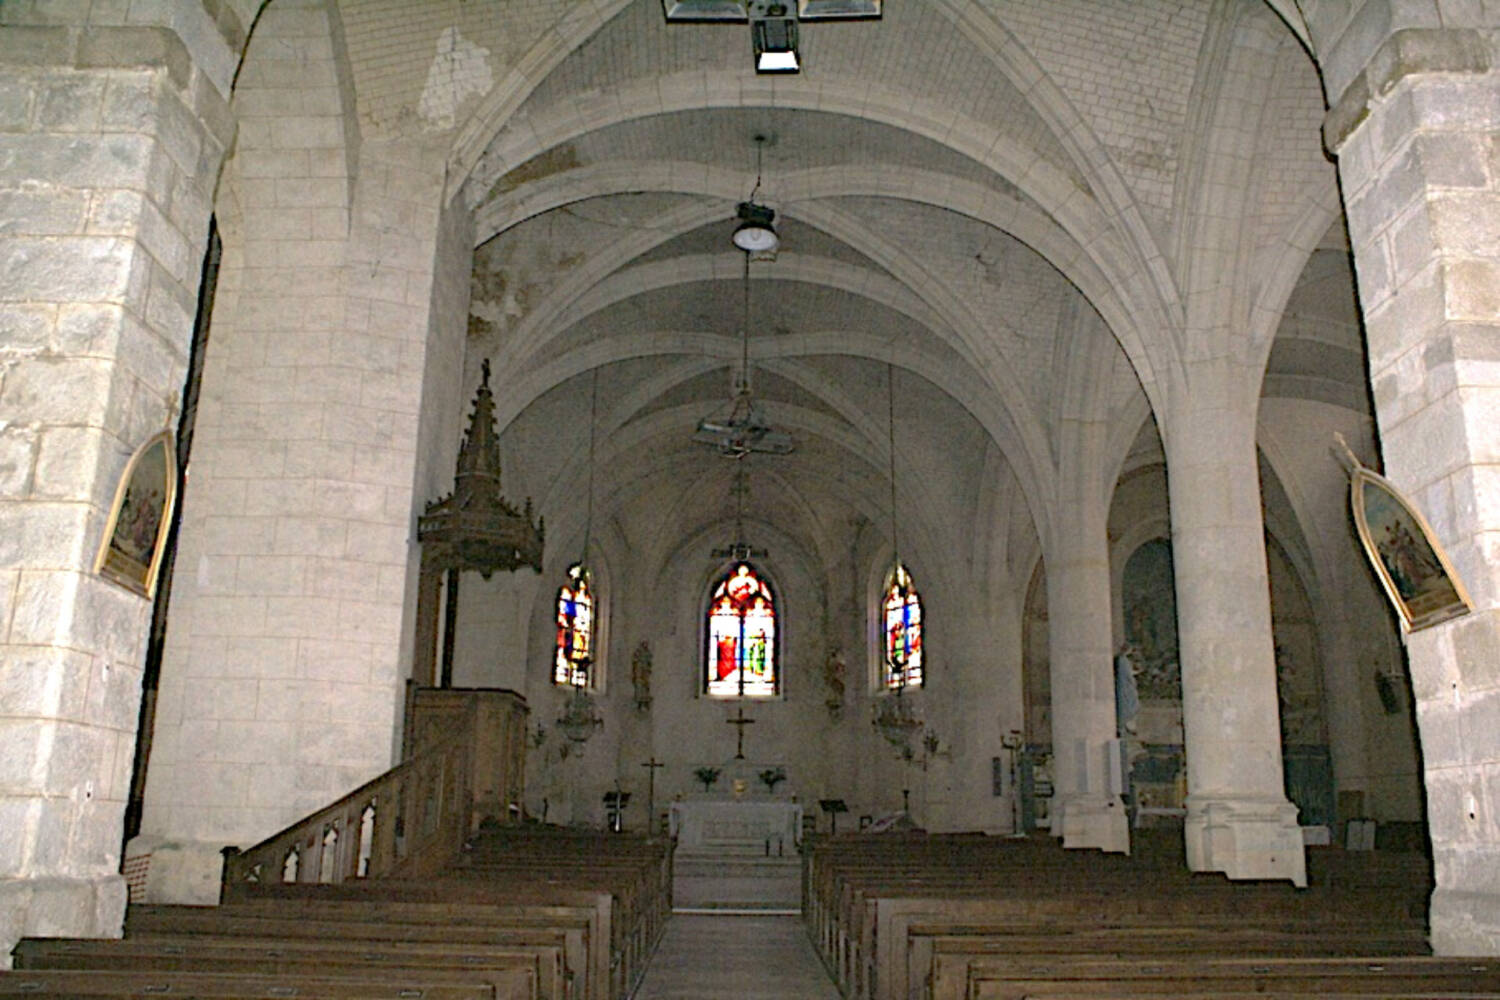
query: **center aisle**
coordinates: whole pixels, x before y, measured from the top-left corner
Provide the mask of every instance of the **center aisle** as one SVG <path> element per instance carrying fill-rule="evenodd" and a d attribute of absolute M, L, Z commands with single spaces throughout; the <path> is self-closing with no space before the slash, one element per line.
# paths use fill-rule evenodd
<path fill-rule="evenodd" d="M 800 916 L 764 916 L 673 914 L 634 1000 L 833 1000 L 839 1000 L 840 995 L 815 954 Z"/>

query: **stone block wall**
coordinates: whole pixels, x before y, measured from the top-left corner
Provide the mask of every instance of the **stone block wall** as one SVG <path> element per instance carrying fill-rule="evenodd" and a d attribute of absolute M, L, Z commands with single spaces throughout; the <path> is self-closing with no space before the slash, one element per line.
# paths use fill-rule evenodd
<path fill-rule="evenodd" d="M 1329 115 L 1324 135 L 1338 156 L 1368 333 L 1371 378 L 1388 474 L 1426 514 L 1474 601 L 1474 614 L 1412 635 L 1410 645 L 1436 880 L 1431 919 L 1434 950 L 1450 954 L 1493 954 L 1500 950 L 1500 657 L 1500 476 L 1500 374 L 1494 342 L 1500 306 L 1494 292 L 1500 261 L 1495 232 L 1500 220 L 1500 169 L 1495 135 L 1500 126 L 1500 75 L 1488 40 L 1476 31 L 1405 30 L 1387 36 Z"/>
<path fill-rule="evenodd" d="M 234 129 L 218 83 L 176 32 L 152 24 L 69 24 L 66 11 L 16 3 L 0 13 L 0 351 L 0 831 L 0 955 L 22 934 L 119 934 L 126 893 L 119 869 L 121 820 L 128 792 L 150 601 L 95 577 L 93 561 L 120 475 L 131 453 L 155 432 L 176 426 L 214 180 Z M 222 38 L 200 39 L 204 53 L 227 54 Z"/>

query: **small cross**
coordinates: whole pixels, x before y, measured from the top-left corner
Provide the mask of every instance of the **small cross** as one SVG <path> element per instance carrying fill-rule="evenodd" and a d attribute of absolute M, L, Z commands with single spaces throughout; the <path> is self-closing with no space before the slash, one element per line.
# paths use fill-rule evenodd
<path fill-rule="evenodd" d="M 654 807 L 654 784 L 655 770 L 665 766 L 664 762 L 657 761 L 653 754 L 649 760 L 639 765 L 648 768 L 648 832 L 654 833 L 655 816 Z"/>
<path fill-rule="evenodd" d="M 745 718 L 743 712 L 743 707 L 740 707 L 736 718 L 727 719 L 725 723 L 737 726 L 737 751 L 734 759 L 745 759 L 743 751 L 743 747 L 744 725 L 754 724 L 755 720 Z"/>

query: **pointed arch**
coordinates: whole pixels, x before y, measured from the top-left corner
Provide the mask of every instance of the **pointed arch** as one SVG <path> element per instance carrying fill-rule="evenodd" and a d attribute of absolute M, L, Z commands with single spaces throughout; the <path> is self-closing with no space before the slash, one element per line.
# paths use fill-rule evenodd
<path fill-rule="evenodd" d="M 718 579 L 710 593 L 705 623 L 704 690 L 710 697 L 733 698 L 757 698 L 776 697 L 780 692 L 779 649 L 779 610 L 774 591 L 765 574 L 747 561 L 739 560 Z"/>

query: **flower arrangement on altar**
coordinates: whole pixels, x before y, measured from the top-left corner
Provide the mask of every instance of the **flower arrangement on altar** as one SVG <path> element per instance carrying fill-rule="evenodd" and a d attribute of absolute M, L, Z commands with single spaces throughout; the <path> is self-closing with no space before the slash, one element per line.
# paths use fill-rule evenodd
<path fill-rule="evenodd" d="M 706 766 L 702 766 L 695 769 L 693 773 L 697 780 L 703 784 L 705 792 L 709 791 L 711 787 L 717 780 L 721 772 L 720 768 Z"/>
<path fill-rule="evenodd" d="M 764 783 L 769 791 L 774 793 L 776 785 L 786 780 L 787 776 L 784 767 L 777 766 L 773 768 L 768 768 L 759 772 L 758 776 L 762 783 Z"/>

